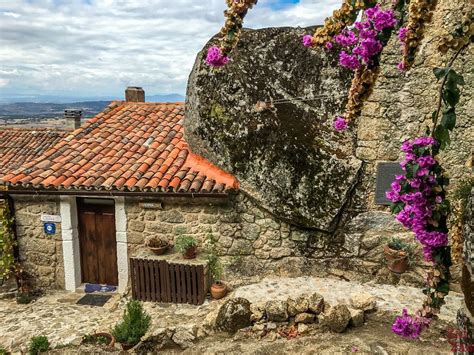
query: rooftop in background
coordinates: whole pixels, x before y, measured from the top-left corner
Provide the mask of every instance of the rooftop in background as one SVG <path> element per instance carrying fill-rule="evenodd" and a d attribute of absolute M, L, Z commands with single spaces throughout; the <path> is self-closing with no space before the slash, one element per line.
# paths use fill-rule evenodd
<path fill-rule="evenodd" d="M 0 129 L 0 176 L 10 173 L 24 164 L 32 161 L 37 158 L 68 135 L 72 131 L 66 130 L 41 129 L 11 128 L 6 129 Z"/>
<path fill-rule="evenodd" d="M 205 159 L 191 152 L 183 137 L 184 103 L 151 103 L 114 101 L 105 110 L 89 120 L 81 127 L 39 156 L 3 178 L 5 183 L 16 188 L 68 190 L 104 190 L 194 193 L 222 193 L 239 187 L 236 178 L 213 165 Z"/>

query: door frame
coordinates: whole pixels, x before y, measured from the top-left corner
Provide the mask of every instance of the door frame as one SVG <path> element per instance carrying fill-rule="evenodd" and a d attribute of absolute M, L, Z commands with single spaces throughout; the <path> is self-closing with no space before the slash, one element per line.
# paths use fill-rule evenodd
<path fill-rule="evenodd" d="M 100 196 L 65 196 L 60 196 L 61 230 L 63 252 L 65 287 L 66 290 L 75 292 L 82 284 L 80 248 L 78 225 L 78 219 L 77 198 L 83 197 L 86 198 L 103 198 Z M 115 213 L 115 226 L 116 230 L 115 237 L 117 245 L 118 292 L 123 292 L 127 289 L 129 278 L 128 249 L 127 234 L 127 219 L 125 209 L 125 197 L 114 197 Z"/>

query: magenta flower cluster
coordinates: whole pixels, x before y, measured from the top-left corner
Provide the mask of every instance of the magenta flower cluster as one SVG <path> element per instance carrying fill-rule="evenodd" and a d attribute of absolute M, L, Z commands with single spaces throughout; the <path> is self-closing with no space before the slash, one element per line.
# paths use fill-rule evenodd
<path fill-rule="evenodd" d="M 313 37 L 310 35 L 304 35 L 302 41 L 304 46 L 307 47 L 311 47 L 313 43 Z"/>
<path fill-rule="evenodd" d="M 213 46 L 208 49 L 208 50 L 206 58 L 206 63 L 211 66 L 216 67 L 221 67 L 225 65 L 229 62 L 229 58 L 227 56 L 223 55 L 221 48 L 217 46 Z"/>
<path fill-rule="evenodd" d="M 367 21 L 359 22 L 355 22 L 353 30 L 346 30 L 334 37 L 334 41 L 344 49 L 339 52 L 339 64 L 344 67 L 353 70 L 360 68 L 364 64 L 369 65 L 373 62 L 373 58 L 380 53 L 383 47 L 380 37 L 382 30 L 393 28 L 397 21 L 393 10 L 381 10 L 378 4 L 375 7 L 367 9 L 365 13 Z"/>
<path fill-rule="evenodd" d="M 333 126 L 336 131 L 343 131 L 348 128 L 348 123 L 346 119 L 345 118 L 341 116 L 337 116 L 333 123 Z"/>
<path fill-rule="evenodd" d="M 396 334 L 405 337 L 414 339 L 418 338 L 420 334 L 423 330 L 429 326 L 430 320 L 427 318 L 417 316 L 413 316 L 409 315 L 407 309 L 403 309 L 402 316 L 397 316 L 395 321 L 392 327 L 392 331 Z"/>
<path fill-rule="evenodd" d="M 406 27 L 401 27 L 399 30 L 398 35 L 398 39 L 399 39 L 402 50 L 402 53 L 406 53 L 407 51 L 407 46 L 406 41 L 408 30 L 408 28 Z M 397 66 L 400 71 L 405 71 L 406 69 L 406 65 L 404 60 L 402 60 Z"/>
<path fill-rule="evenodd" d="M 430 153 L 432 146 L 438 143 L 431 137 L 421 137 L 412 141 L 405 141 L 401 148 L 405 154 L 405 158 L 400 164 L 408 174 L 396 176 L 395 180 L 391 185 L 391 190 L 386 193 L 387 198 L 394 204 L 399 206 L 399 211 L 396 215 L 396 219 L 405 227 L 413 231 L 417 240 L 423 245 L 424 258 L 428 261 L 433 261 L 433 253 L 436 248 L 445 247 L 448 243 L 448 237 L 447 233 L 437 230 L 438 222 L 435 217 L 442 208 L 444 194 L 438 183 L 436 173 L 439 167 L 437 160 Z"/>

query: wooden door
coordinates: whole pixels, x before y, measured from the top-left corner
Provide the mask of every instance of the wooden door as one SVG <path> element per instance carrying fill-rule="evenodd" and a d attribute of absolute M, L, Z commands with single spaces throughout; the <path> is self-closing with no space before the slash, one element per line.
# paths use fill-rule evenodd
<path fill-rule="evenodd" d="M 118 286 L 117 249 L 116 242 L 115 215 L 114 200 L 78 199 L 79 235 L 81 260 L 82 282 L 88 283 L 114 285 Z"/>

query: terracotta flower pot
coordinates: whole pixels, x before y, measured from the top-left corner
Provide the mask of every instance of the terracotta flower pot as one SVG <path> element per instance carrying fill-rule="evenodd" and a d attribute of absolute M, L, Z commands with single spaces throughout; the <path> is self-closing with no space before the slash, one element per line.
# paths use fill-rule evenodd
<path fill-rule="evenodd" d="M 406 251 L 401 250 L 397 250 L 391 249 L 387 244 L 384 249 L 384 253 L 386 258 L 388 268 L 393 272 L 401 274 L 401 273 L 405 272 L 408 266 L 408 256 Z"/>
<path fill-rule="evenodd" d="M 106 346 L 109 348 L 113 348 L 115 344 L 116 340 L 114 336 L 112 334 L 104 332 L 100 332 L 102 333 L 96 333 L 91 336 L 96 339 L 96 343 L 97 342 L 99 337 L 103 337 L 108 339 L 108 343 Z"/>
<path fill-rule="evenodd" d="M 151 251 L 156 255 L 161 255 L 165 254 L 169 247 L 169 244 L 167 244 L 165 245 L 160 247 L 148 246 Z"/>
<path fill-rule="evenodd" d="M 184 258 L 187 259 L 194 259 L 196 256 L 196 247 L 190 247 L 192 248 L 188 248 L 183 255 Z"/>
<path fill-rule="evenodd" d="M 124 351 L 126 351 L 132 349 L 134 346 L 134 344 L 121 343 L 121 346 Z"/>
<path fill-rule="evenodd" d="M 223 298 L 227 293 L 227 288 L 225 284 L 218 282 L 220 283 L 213 283 L 211 286 L 210 291 L 212 298 L 217 300 Z"/>

